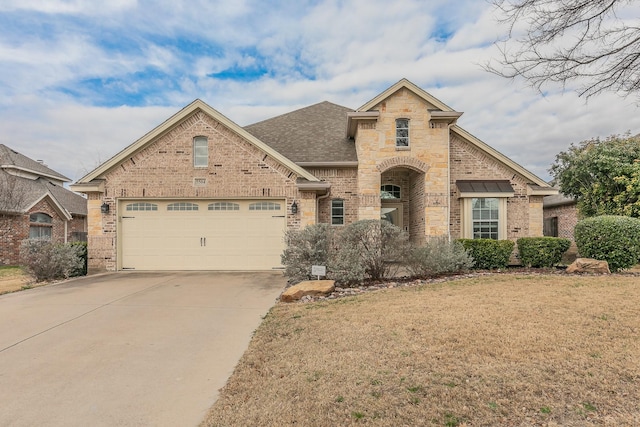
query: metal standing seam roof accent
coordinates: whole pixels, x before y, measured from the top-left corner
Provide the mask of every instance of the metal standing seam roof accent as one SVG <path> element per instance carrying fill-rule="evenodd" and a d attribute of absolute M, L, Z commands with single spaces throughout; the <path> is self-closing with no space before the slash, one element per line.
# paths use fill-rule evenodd
<path fill-rule="evenodd" d="M 508 180 L 456 180 L 456 186 L 461 193 L 515 193 L 513 188 Z"/>

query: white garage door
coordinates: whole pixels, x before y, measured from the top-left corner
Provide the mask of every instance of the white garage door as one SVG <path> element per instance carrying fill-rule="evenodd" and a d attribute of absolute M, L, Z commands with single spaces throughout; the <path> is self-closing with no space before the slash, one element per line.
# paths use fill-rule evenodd
<path fill-rule="evenodd" d="M 119 208 L 121 248 L 121 268 L 140 270 L 267 270 L 281 266 L 280 256 L 284 248 L 283 238 L 286 225 L 286 203 L 282 200 L 181 200 L 177 201 L 141 200 L 121 201 Z"/>

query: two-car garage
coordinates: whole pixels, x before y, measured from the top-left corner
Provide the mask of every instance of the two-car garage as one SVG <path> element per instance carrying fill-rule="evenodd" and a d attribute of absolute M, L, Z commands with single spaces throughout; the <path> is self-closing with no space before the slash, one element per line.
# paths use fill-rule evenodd
<path fill-rule="evenodd" d="M 187 200 L 141 199 L 137 200 L 120 200 L 118 208 L 120 261 L 119 268 L 125 270 L 268 270 L 282 266 L 280 256 L 284 248 L 284 232 L 286 228 L 286 205 L 284 200 Z"/>

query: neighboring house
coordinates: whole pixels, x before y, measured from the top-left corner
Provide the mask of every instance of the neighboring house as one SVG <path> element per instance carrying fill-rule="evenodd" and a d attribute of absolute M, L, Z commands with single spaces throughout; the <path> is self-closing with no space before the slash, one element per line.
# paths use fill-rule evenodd
<path fill-rule="evenodd" d="M 87 207 L 85 198 L 63 187 L 70 179 L 49 168 L 40 162 L 31 159 L 0 143 L 0 265 L 14 265 L 19 263 L 19 253 L 21 241 L 28 239 L 45 239 L 57 242 L 82 241 L 86 240 L 87 222 Z"/>
<path fill-rule="evenodd" d="M 557 194 L 557 190 L 455 124 L 462 113 L 457 112 L 412 83 L 403 79 L 356 110 L 323 102 L 242 128 L 198 99 L 78 181 L 70 188 L 88 194 L 89 224 L 89 270 L 207 270 L 260 270 L 280 267 L 284 231 L 320 222 L 340 227 L 357 220 L 385 218 L 407 231 L 412 241 L 419 244 L 432 236 L 507 239 L 543 235 L 543 196 Z"/>
<path fill-rule="evenodd" d="M 574 229 L 579 219 L 577 205 L 577 201 L 561 194 L 546 196 L 543 201 L 544 217 L 544 235 L 547 236 L 567 238 L 574 242 Z"/>

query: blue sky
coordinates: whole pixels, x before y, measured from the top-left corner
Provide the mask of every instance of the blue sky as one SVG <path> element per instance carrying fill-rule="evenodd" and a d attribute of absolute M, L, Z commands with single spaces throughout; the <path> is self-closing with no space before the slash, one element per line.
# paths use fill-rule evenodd
<path fill-rule="evenodd" d="M 640 112 L 635 100 L 608 93 L 586 101 L 577 97 L 572 88 L 546 87 L 544 96 L 520 81 L 511 82 L 486 72 L 480 66 L 498 55 L 493 42 L 507 30 L 499 25 L 490 2 L 475 0 L 397 0 L 257 1 L 248 0 L 220 1 L 74 0 L 3 0 L 0 4 L 0 142 L 34 159 L 39 159 L 75 181 L 198 97 L 242 126 L 324 100 L 356 109 L 401 78 L 407 78 L 463 114 L 459 125 L 546 180 L 555 155 L 573 142 L 627 132 L 640 133 Z M 637 7 L 629 14 L 638 18 Z"/>

